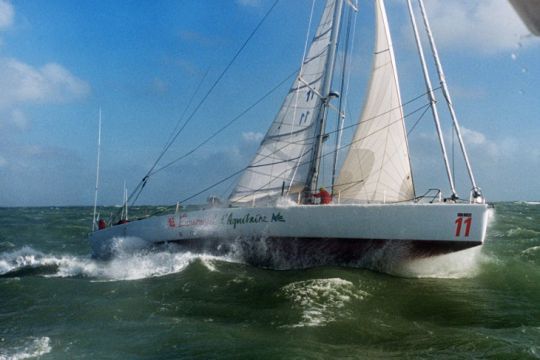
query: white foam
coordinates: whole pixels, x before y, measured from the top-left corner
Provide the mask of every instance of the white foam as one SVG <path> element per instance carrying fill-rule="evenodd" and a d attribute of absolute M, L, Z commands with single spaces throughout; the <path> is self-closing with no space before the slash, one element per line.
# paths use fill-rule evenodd
<path fill-rule="evenodd" d="M 196 260 L 200 259 L 207 268 L 212 271 L 216 271 L 214 264 L 210 265 L 213 260 L 226 260 L 224 258 L 207 255 L 195 254 L 188 252 L 175 252 L 163 251 L 161 252 L 152 252 L 138 253 L 127 256 L 120 256 L 106 262 L 88 261 L 80 263 L 68 264 L 65 267 L 61 266 L 56 276 L 76 276 L 81 275 L 95 278 L 98 280 L 114 281 L 119 280 L 135 280 L 153 277 L 158 277 L 177 273 L 181 272 Z"/>
<path fill-rule="evenodd" d="M 42 266 L 56 265 L 60 259 L 56 257 L 47 256 L 40 252 L 35 250 L 28 246 L 25 246 L 20 249 L 9 252 L 4 252 L 0 254 L 0 275 L 4 274 L 24 268 L 32 268 Z"/>
<path fill-rule="evenodd" d="M 209 256 L 201 256 L 201 262 L 208 270 L 213 272 L 217 271 L 213 257 Z"/>
<path fill-rule="evenodd" d="M 66 255 L 57 255 L 45 254 L 26 246 L 18 250 L 0 254 L 0 275 L 14 272 L 28 268 L 36 268 L 54 266 L 52 272 L 44 276 L 51 277 L 87 277 L 102 281 L 127 280 L 134 280 L 146 278 L 163 276 L 180 272 L 195 260 L 200 259 L 209 270 L 216 271 L 214 260 L 229 260 L 225 258 L 202 254 L 196 254 L 188 252 L 175 252 L 167 251 L 155 252 L 121 253 L 108 261 L 95 260 L 88 257 L 82 257 Z"/>
<path fill-rule="evenodd" d="M 476 276 L 479 272 L 482 264 L 490 260 L 488 256 L 482 253 L 480 247 L 476 247 L 470 249 L 443 255 L 406 261 L 402 262 L 392 270 L 392 274 L 406 277 L 425 278 L 447 278 L 451 279 L 462 278 L 468 278 Z"/>
<path fill-rule="evenodd" d="M 48 353 L 53 349 L 50 345 L 50 338 L 45 336 L 46 337 L 34 338 L 29 343 L 22 346 L 13 348 L 6 351 L 0 349 L 0 360 L 19 360 L 32 358 L 39 357 Z"/>
<path fill-rule="evenodd" d="M 290 300 L 298 307 L 302 308 L 302 321 L 289 327 L 304 327 L 323 326 L 338 319 L 347 315 L 347 311 L 342 311 L 346 304 L 354 300 L 362 300 L 370 294 L 357 288 L 351 282 L 338 278 L 330 278 L 328 279 L 314 279 L 296 282 L 287 285 L 281 289 L 284 296 Z"/>

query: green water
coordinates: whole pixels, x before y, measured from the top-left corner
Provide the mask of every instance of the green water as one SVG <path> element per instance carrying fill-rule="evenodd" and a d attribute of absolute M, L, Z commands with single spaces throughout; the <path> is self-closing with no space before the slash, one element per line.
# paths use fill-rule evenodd
<path fill-rule="evenodd" d="M 491 222 L 486 245 L 482 248 L 439 258 L 375 269 L 325 267 L 305 270 L 285 271 L 264 270 L 244 264 L 233 256 L 216 256 L 166 251 L 121 254 L 109 261 L 92 260 L 86 239 L 91 216 L 90 208 L 0 208 L 0 359 L 70 359 L 77 358 L 100 359 L 238 358 L 251 359 L 414 358 L 488 358 L 515 359 L 540 358 L 540 203 L 497 203 Z"/>

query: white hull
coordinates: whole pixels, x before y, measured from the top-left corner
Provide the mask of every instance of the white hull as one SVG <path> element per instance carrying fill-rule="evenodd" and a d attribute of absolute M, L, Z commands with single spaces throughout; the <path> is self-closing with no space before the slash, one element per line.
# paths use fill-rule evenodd
<path fill-rule="evenodd" d="M 405 248 L 409 257 L 423 257 L 456 251 L 480 245 L 485 241 L 488 213 L 486 204 L 452 204 L 448 203 L 428 204 L 407 204 L 329 205 L 316 206 L 312 205 L 241 208 L 214 208 L 153 217 L 114 226 L 90 234 L 90 241 L 95 257 L 107 257 L 114 251 L 115 239 L 130 238 L 147 247 L 165 243 L 175 243 L 189 248 L 216 251 L 241 242 L 244 249 L 252 247 L 259 249 L 258 253 L 246 254 L 246 260 L 264 266 L 273 267 L 272 260 L 276 258 L 274 252 L 300 260 L 299 267 L 329 264 L 353 264 L 372 250 L 388 246 Z M 261 240 L 266 242 L 262 253 L 259 245 Z M 311 262 L 310 257 L 317 259 Z"/>

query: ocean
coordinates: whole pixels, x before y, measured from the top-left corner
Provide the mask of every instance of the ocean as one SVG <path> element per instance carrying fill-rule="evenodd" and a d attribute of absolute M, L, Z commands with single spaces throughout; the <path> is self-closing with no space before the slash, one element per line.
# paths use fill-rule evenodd
<path fill-rule="evenodd" d="M 0 359 L 273 359 L 395 358 L 450 359 L 475 358 L 540 359 L 540 202 L 496 203 L 491 216 L 486 245 L 482 247 L 440 257 L 393 265 L 392 259 L 382 259 L 369 269 L 332 267 L 279 271 L 254 267 L 231 255 L 216 256 L 166 250 L 121 252 L 107 261 L 92 259 L 87 241 L 92 209 L 87 207 L 0 208 Z M 138 213 L 151 212 L 157 208 L 138 208 Z"/>

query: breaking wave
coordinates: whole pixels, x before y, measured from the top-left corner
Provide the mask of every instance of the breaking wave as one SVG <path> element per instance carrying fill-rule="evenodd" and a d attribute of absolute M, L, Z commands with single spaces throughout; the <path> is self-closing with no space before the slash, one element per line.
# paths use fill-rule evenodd
<path fill-rule="evenodd" d="M 18 346 L 14 346 L 13 348 L 4 350 L 0 349 L 0 360 L 19 360 L 32 358 L 39 357 L 48 353 L 53 349 L 50 345 L 50 338 L 45 336 L 45 337 L 36 338 L 32 338 L 24 344 Z"/>
<path fill-rule="evenodd" d="M 158 277 L 181 272 L 195 261 L 200 261 L 211 271 L 216 271 L 214 262 L 218 260 L 227 261 L 227 258 L 188 252 L 161 251 L 157 252 L 140 252 L 121 254 L 107 261 L 97 260 L 85 257 L 66 255 L 45 254 L 30 247 L 26 246 L 17 250 L 0 254 L 0 277 L 13 277 L 35 275 L 50 277 L 86 277 L 98 280 L 110 281 L 119 280 L 134 280 L 152 277 Z"/>

